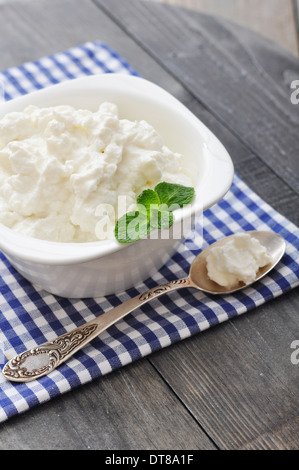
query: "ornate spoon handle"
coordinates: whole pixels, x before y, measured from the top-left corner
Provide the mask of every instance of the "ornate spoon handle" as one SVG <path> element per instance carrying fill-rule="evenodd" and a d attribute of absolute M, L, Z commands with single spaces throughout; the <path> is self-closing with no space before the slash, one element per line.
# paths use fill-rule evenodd
<path fill-rule="evenodd" d="M 133 298 L 93 320 L 84 324 L 73 330 L 60 336 L 54 340 L 43 344 L 33 349 L 24 352 L 9 360 L 5 365 L 2 372 L 7 379 L 18 382 L 28 382 L 41 377 L 49 373 L 87 344 L 102 332 L 130 313 L 137 308 L 151 300 L 165 293 L 185 287 L 193 287 L 191 280 L 187 278 L 180 280 L 176 280 L 149 290 Z"/>

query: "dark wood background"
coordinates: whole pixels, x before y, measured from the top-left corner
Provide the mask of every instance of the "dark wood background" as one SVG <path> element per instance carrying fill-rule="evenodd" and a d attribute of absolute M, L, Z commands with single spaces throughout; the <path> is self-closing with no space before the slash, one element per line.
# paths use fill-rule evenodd
<path fill-rule="evenodd" d="M 299 426 L 298 367 L 291 363 L 291 342 L 299 339 L 298 309 L 299 305 L 298 290 L 293 291 L 246 314 L 172 346 L 31 410 L 0 425 L 0 449 L 183 449 L 296 449 L 299 444 Z M 299 106 L 291 104 L 291 82 L 299 77 L 298 58 L 275 44 L 241 27 L 222 19 L 159 3 L 139 0 L 41 0 L 0 5 L 0 70 L 89 41 L 100 40 L 107 43 L 125 57 L 140 74 L 165 88 L 177 97 L 215 133 L 230 152 L 237 172 L 259 195 L 295 224 L 299 224 L 298 198 Z"/>
<path fill-rule="evenodd" d="M 276 42 L 295 55 L 299 57 L 299 0 L 199 0 L 147 0 L 149 1 L 166 3 L 172 5 L 177 5 L 204 13 L 216 15 L 243 25 L 264 36 Z M 5 0 L 8 1 L 16 1 L 14 0 Z"/>

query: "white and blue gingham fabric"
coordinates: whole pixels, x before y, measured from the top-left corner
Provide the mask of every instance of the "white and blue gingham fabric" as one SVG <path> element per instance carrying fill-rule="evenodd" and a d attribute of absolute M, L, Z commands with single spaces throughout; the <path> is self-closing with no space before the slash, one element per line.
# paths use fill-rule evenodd
<path fill-rule="evenodd" d="M 127 291 L 103 298 L 71 300 L 54 296 L 34 286 L 15 271 L 5 257 L 0 252 L 0 368 L 11 357 L 66 332 L 155 285 L 188 275 L 190 264 L 201 249 L 224 236 L 243 230 L 272 230 L 283 236 L 287 242 L 286 254 L 276 269 L 261 281 L 233 295 L 214 297 L 189 289 L 165 295 L 145 305 L 106 331 L 68 361 L 50 374 L 27 384 L 9 382 L 0 373 L 0 422 L 5 420 L 34 406 L 110 372 L 135 360 L 245 312 L 298 286 L 299 282 L 299 229 L 262 200 L 236 175 L 229 193 L 216 205 L 206 211 L 196 227 L 198 235 L 182 244 L 175 255 L 154 277 Z M 86 75 L 111 72 L 137 74 L 120 56 L 104 44 L 96 42 L 87 44 L 3 71 L 0 75 L 5 100 L 63 81 Z"/>

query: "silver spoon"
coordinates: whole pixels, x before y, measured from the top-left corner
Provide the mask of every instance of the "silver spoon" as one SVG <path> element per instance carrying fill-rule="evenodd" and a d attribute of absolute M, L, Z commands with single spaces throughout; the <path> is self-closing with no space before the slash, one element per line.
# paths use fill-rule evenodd
<path fill-rule="evenodd" d="M 5 365 L 2 372 L 7 379 L 18 382 L 28 382 L 47 374 L 60 365 L 102 332 L 133 311 L 147 302 L 164 294 L 184 287 L 193 288 L 215 295 L 233 293 L 247 286 L 242 282 L 232 288 L 228 289 L 217 284 L 208 278 L 206 266 L 206 258 L 212 246 L 223 244 L 235 235 L 231 235 L 213 244 L 198 255 L 191 265 L 189 276 L 185 279 L 175 280 L 160 286 L 155 287 L 129 300 L 115 308 L 67 333 L 60 336 L 54 340 L 22 353 L 9 360 Z M 266 275 L 281 259 L 285 251 L 285 241 L 278 235 L 272 232 L 252 231 L 248 233 L 258 239 L 260 243 L 266 247 L 268 253 L 272 258 L 272 263 L 260 269 L 254 282 Z"/>

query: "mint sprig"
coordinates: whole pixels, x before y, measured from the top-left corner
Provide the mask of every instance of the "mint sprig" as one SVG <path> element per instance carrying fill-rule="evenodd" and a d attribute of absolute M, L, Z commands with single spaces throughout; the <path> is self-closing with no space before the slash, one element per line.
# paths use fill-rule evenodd
<path fill-rule="evenodd" d="M 160 204 L 160 200 L 159 196 L 155 190 L 149 189 L 145 189 L 137 198 L 137 204 L 144 206 L 147 212 L 152 208 L 154 207 L 158 208 Z"/>
<path fill-rule="evenodd" d="M 181 185 L 168 183 L 166 182 L 161 182 L 155 187 L 155 191 L 160 199 L 160 204 L 166 204 L 170 210 L 172 206 L 176 206 L 182 207 L 185 205 L 189 204 L 192 200 L 194 196 L 195 192 L 194 188 L 190 187 L 186 187 Z"/>
<path fill-rule="evenodd" d="M 157 185 L 154 190 L 150 189 L 144 190 L 137 198 L 137 210 L 126 213 L 117 221 L 115 228 L 115 236 L 119 243 L 131 243 L 146 237 L 150 233 L 154 230 L 159 229 L 168 229 L 174 224 L 174 215 L 172 212 L 176 209 L 182 207 L 187 204 L 191 203 L 195 193 L 194 188 L 184 186 L 170 183 L 162 182 Z"/>
<path fill-rule="evenodd" d="M 146 237 L 150 231 L 150 227 L 148 222 L 149 216 L 148 218 L 147 212 L 141 211 L 133 211 L 125 214 L 116 222 L 115 231 L 115 236 L 117 240 L 121 243 L 131 243 L 139 240 Z"/>

